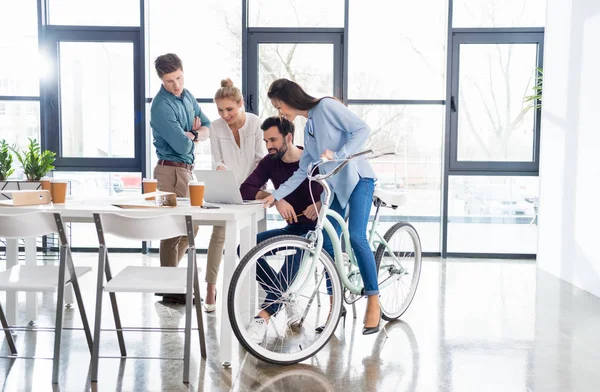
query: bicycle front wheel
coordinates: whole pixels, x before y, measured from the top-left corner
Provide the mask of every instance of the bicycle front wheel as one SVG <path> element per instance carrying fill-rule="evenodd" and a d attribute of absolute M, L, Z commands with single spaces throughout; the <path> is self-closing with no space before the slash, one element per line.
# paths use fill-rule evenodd
<path fill-rule="evenodd" d="M 233 331 L 242 346 L 256 357 L 270 363 L 284 365 L 298 363 L 314 355 L 329 341 L 337 326 L 342 309 L 342 285 L 334 263 L 326 252 L 322 251 L 316 261 L 312 243 L 304 237 L 285 235 L 272 238 L 262 242 L 248 252 L 235 270 L 229 287 L 228 300 L 229 316 Z M 331 318 L 329 301 L 323 301 L 325 306 L 319 307 L 317 299 L 318 294 L 328 296 L 328 284 L 331 292 Z M 263 309 L 272 315 L 266 324 L 254 317 Z M 316 333 L 315 328 L 325 325 L 322 333 Z M 257 328 L 256 319 L 261 324 Z"/>
<path fill-rule="evenodd" d="M 387 244 L 382 243 L 378 246 L 375 258 L 377 266 L 380 295 L 380 303 L 383 319 L 389 321 L 397 319 L 408 309 L 416 292 L 421 270 L 421 246 L 419 237 L 413 226 L 405 222 L 398 222 L 385 233 L 384 239 Z"/>

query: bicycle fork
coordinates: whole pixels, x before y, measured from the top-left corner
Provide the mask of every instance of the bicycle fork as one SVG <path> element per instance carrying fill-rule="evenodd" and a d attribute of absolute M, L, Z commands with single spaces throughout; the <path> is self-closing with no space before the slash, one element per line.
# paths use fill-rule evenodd
<path fill-rule="evenodd" d="M 318 296 L 319 292 L 319 288 L 325 276 L 325 271 L 323 271 L 323 272 L 317 283 L 317 276 L 315 276 L 316 284 L 306 307 L 300 320 L 299 324 L 301 327 L 310 309 L 315 298 L 316 297 L 318 298 L 319 306 L 320 304 L 320 296 Z"/>

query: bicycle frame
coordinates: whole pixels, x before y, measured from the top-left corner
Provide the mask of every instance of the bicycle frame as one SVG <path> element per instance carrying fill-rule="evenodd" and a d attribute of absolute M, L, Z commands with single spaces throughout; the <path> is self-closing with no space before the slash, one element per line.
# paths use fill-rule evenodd
<path fill-rule="evenodd" d="M 322 180 L 317 180 L 323 187 L 326 194 L 325 202 L 323 202 L 314 234 L 316 234 L 316 238 L 312 238 L 315 251 L 310 263 L 305 255 L 301 261 L 297 276 L 300 277 L 304 276 L 304 279 L 295 279 L 291 285 L 290 291 L 298 290 L 298 286 L 302 286 L 310 276 L 309 272 L 314 270 L 323 246 L 324 239 L 323 234 L 323 229 L 327 233 L 332 240 L 332 244 L 334 253 L 333 257 L 336 268 L 342 282 L 343 286 L 353 294 L 358 295 L 363 295 L 363 285 L 359 286 L 351 282 L 345 269 L 344 260 L 341 242 L 333 225 L 327 217 L 333 218 L 341 227 L 341 233 L 350 263 L 357 268 L 358 264 L 350 243 L 350 239 L 348 227 L 343 217 L 335 211 L 330 209 L 331 191 L 326 181 Z M 389 250 L 389 245 L 377 230 L 379 219 L 379 211 L 380 205 L 377 205 L 375 217 L 371 223 L 368 241 L 374 251 L 381 243 Z M 380 289 L 384 288 L 394 281 L 387 281 L 382 283 Z M 396 262 L 401 268 L 401 265 L 392 251 L 388 253 L 393 255 Z M 375 235 L 379 240 L 375 240 Z"/>

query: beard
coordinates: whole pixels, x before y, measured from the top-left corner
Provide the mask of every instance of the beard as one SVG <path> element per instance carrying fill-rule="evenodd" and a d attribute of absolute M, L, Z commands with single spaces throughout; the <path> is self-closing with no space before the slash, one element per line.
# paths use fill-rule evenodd
<path fill-rule="evenodd" d="M 287 151 L 287 145 L 284 144 L 280 149 L 273 149 L 269 150 L 269 156 L 271 160 L 275 160 L 280 159 L 284 156 Z"/>

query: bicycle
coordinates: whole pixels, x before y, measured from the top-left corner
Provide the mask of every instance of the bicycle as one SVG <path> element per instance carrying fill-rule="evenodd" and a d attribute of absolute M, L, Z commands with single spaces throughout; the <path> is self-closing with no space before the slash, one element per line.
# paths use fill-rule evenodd
<path fill-rule="evenodd" d="M 332 193 L 326 180 L 340 171 L 353 159 L 373 152 L 368 150 L 334 162 L 341 162 L 329 173 L 315 174 L 315 170 L 322 164 L 330 161 L 322 159 L 309 165 L 307 172 L 309 180 L 319 182 L 323 187 L 325 194 L 314 231 L 309 232 L 306 237 L 287 235 L 272 238 L 258 244 L 245 255 L 234 272 L 228 292 L 228 304 L 229 318 L 235 335 L 243 347 L 254 356 L 269 363 L 284 365 L 295 364 L 313 356 L 327 344 L 337 328 L 343 309 L 342 301 L 351 305 L 364 296 L 361 276 L 350 244 L 348 228 L 343 217 L 329 208 L 332 201 Z M 399 204 L 395 195 L 376 188 L 373 199 L 376 211 L 368 236 L 375 257 L 378 273 L 382 318 L 387 321 L 398 319 L 409 307 L 417 289 L 421 268 L 421 246 L 419 237 L 413 226 L 405 222 L 397 222 L 382 235 L 378 231 L 380 207 L 397 208 Z M 276 293 L 276 299 L 270 299 L 269 305 L 276 304 L 278 309 L 270 318 L 264 338 L 259 344 L 250 338 L 247 327 L 267 298 L 267 292 Z M 328 233 L 333 242 L 334 260 L 323 249 L 323 230 Z M 320 294 L 328 295 L 330 291 L 330 308 L 322 313 L 320 303 Z M 343 229 L 340 239 L 327 216 L 335 219 Z M 258 288 L 256 271 L 261 269 L 269 277 L 269 281 L 261 280 Z M 317 327 L 322 327 L 321 332 L 316 332 Z M 341 250 L 345 243 L 345 253 Z"/>

